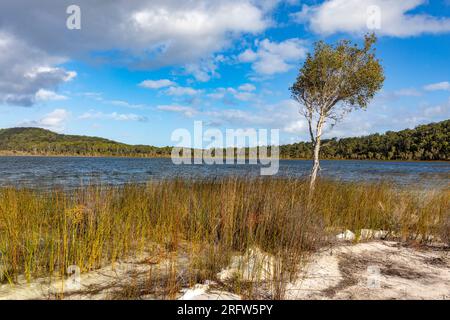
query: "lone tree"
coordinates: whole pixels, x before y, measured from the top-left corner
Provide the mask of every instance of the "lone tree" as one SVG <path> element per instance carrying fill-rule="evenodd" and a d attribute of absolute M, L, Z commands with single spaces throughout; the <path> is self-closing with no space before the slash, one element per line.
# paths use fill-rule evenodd
<path fill-rule="evenodd" d="M 320 168 L 319 156 L 324 126 L 328 123 L 332 127 L 348 113 L 354 109 L 365 109 L 374 96 L 381 88 L 384 81 L 384 74 L 383 69 L 378 59 L 376 59 L 374 45 L 377 41 L 375 34 L 365 35 L 364 44 L 361 48 L 347 40 L 341 41 L 334 45 L 329 45 L 321 41 L 315 43 L 314 53 L 308 55 L 295 83 L 290 89 L 292 96 L 301 106 L 301 112 L 308 121 L 310 137 L 314 148 L 314 161 L 310 183 L 310 190 L 314 189 L 316 177 Z"/>

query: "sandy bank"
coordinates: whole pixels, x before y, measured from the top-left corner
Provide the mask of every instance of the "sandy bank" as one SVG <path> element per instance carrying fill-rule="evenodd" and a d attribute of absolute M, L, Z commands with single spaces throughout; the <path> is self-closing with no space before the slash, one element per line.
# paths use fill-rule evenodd
<path fill-rule="evenodd" d="M 408 247 L 396 242 L 384 241 L 372 241 L 358 244 L 343 243 L 323 249 L 309 257 L 308 262 L 301 269 L 296 280 L 286 285 L 285 299 L 450 299 L 450 267 L 449 248 L 441 246 L 425 247 Z M 0 285 L 0 299 L 120 299 L 125 297 L 139 299 L 153 299 L 157 296 L 158 286 L 164 284 L 156 282 L 150 284 L 145 282 L 149 274 L 169 274 L 175 267 L 178 271 L 177 277 L 183 277 L 184 267 L 187 263 L 186 257 L 180 256 L 175 259 L 156 261 L 146 258 L 135 259 L 118 263 L 92 272 L 81 274 L 78 287 L 69 281 L 40 279 L 27 283 L 22 279 L 19 283 L 13 286 L 6 284 Z M 193 300 L 240 299 L 239 295 L 221 290 L 214 281 L 193 285 L 186 283 L 184 288 L 179 288 L 164 298 Z M 143 283 L 153 290 L 142 289 Z"/>

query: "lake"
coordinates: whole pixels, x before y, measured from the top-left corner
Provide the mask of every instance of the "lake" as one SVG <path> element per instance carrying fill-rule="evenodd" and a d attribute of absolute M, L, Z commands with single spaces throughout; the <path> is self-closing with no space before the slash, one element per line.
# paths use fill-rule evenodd
<path fill-rule="evenodd" d="M 150 180 L 178 177 L 193 178 L 233 176 L 258 176 L 260 172 L 260 165 L 174 165 L 170 159 L 116 158 L 62 157 L 0 157 L 0 186 L 6 186 L 11 185 L 25 187 L 49 188 L 55 186 L 71 188 L 92 183 L 111 184 L 121 184 L 129 182 L 146 182 Z M 399 185 L 416 185 L 422 187 L 439 187 L 448 186 L 450 181 L 450 162 L 417 162 L 351 161 L 324 160 L 320 162 L 322 168 L 320 176 L 345 181 L 369 181 L 388 180 Z M 311 166 L 311 161 L 305 160 L 280 160 L 280 168 L 277 177 L 307 177 Z"/>

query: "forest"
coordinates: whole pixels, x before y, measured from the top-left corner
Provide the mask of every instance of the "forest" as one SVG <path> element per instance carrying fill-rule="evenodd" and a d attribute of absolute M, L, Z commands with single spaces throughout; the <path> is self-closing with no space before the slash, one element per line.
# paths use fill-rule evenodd
<path fill-rule="evenodd" d="M 321 152 L 321 159 L 347 159 L 370 160 L 450 160 L 450 119 L 441 122 L 422 125 L 412 129 L 408 129 L 396 132 L 390 131 L 383 134 L 373 134 L 366 136 L 324 140 Z M 96 156 L 150 157 L 170 157 L 172 148 L 141 145 L 129 145 L 102 138 L 83 136 L 59 134 L 48 130 L 37 128 L 12 128 L 8 129 L 0 129 L 0 154 L 7 155 L 37 155 Z M 312 145 L 309 141 L 280 146 L 280 158 L 285 159 L 311 159 Z"/>
<path fill-rule="evenodd" d="M 321 151 L 321 157 L 326 159 L 395 160 L 450 160 L 450 120 L 446 120 L 441 122 L 418 126 L 414 129 L 408 129 L 396 132 L 390 131 L 383 134 L 374 134 L 366 136 L 324 140 Z M 311 143 L 300 142 L 295 144 L 280 146 L 280 154 L 282 158 L 311 158 L 312 147 Z"/>

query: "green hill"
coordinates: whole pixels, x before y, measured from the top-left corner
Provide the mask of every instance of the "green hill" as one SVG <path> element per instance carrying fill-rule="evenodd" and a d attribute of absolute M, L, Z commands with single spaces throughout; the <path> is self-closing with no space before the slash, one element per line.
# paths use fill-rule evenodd
<path fill-rule="evenodd" d="M 123 156 L 146 157 L 153 157 L 160 156 L 164 154 L 170 154 L 170 148 L 159 148 L 151 146 L 136 145 L 136 146 L 125 144 L 102 138 L 85 136 L 58 134 L 48 130 L 37 128 L 12 128 L 8 129 L 0 129 L 0 152 L 4 154 L 50 155 L 68 155 L 91 156 Z"/>
<path fill-rule="evenodd" d="M 408 129 L 397 132 L 389 131 L 383 134 L 376 134 L 360 137 L 324 140 L 321 155 L 322 159 L 350 159 L 399 160 L 450 160 L 450 120 L 444 121 L 420 126 L 414 129 Z M 139 157 L 159 157 L 170 156 L 171 148 L 167 147 L 162 148 L 142 145 L 129 145 L 102 138 L 83 136 L 58 134 L 48 130 L 37 128 L 12 128 L 8 129 L 0 129 L 0 154 L 13 155 L 60 155 L 83 156 L 116 156 Z M 311 158 L 312 144 L 305 141 L 280 147 L 281 158 L 288 159 L 307 159 Z"/>

